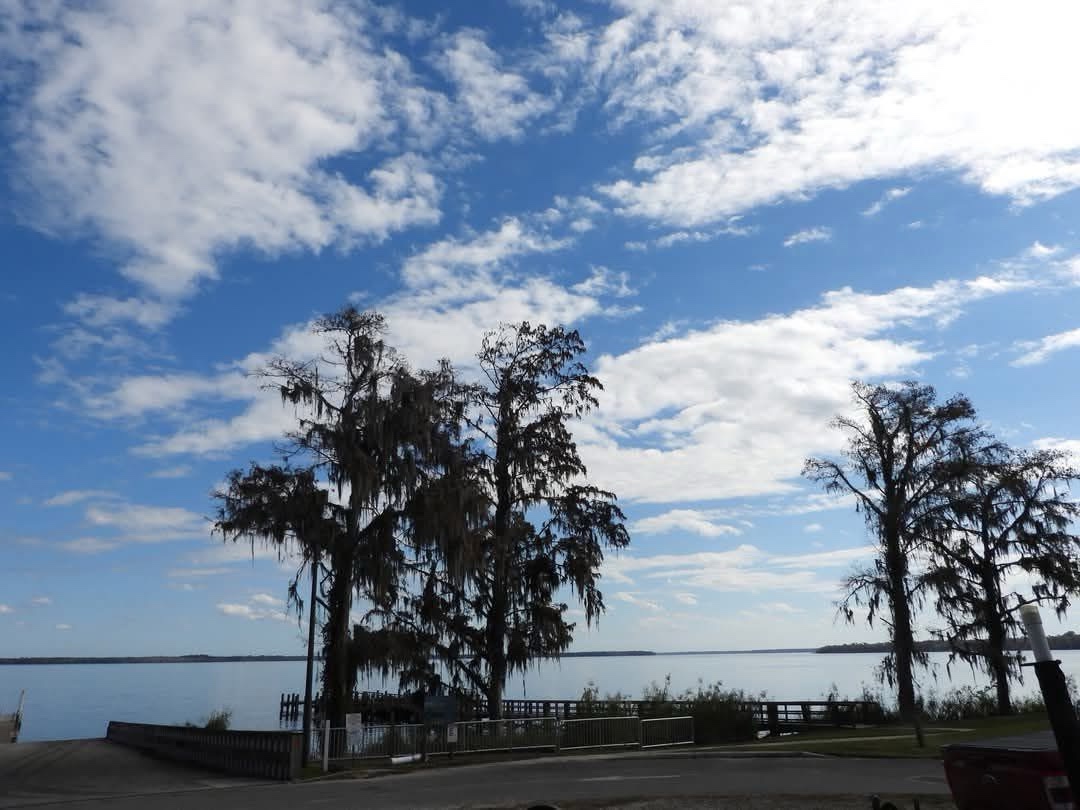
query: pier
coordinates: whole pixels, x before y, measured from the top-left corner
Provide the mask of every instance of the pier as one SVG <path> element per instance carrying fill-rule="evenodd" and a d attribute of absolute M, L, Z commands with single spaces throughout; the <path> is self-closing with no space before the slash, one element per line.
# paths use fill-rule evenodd
<path fill-rule="evenodd" d="M 14 714 L 0 715 L 0 744 L 9 744 L 17 742 L 18 735 L 21 728 L 25 691 L 20 694 L 18 708 Z"/>
<path fill-rule="evenodd" d="M 739 704 L 739 711 L 749 714 L 757 727 L 774 735 L 811 730 L 815 728 L 855 727 L 880 724 L 883 718 L 881 706 L 875 701 L 797 701 L 748 701 Z M 502 717 L 508 719 L 552 718 L 570 720 L 602 716 L 636 716 L 644 718 L 663 716 L 693 715 L 697 706 L 695 701 L 601 700 L 597 701 L 510 699 L 502 701 Z M 419 694 L 401 694 L 382 692 L 356 692 L 353 696 L 351 711 L 362 714 L 366 724 L 421 723 L 423 714 L 423 697 Z M 459 698 L 459 721 L 472 721 L 489 717 L 486 700 Z M 282 693 L 279 706 L 280 718 L 284 723 L 297 720 L 302 712 L 303 700 L 299 693 Z M 321 694 L 314 699 L 314 712 L 317 717 L 321 706 Z"/>

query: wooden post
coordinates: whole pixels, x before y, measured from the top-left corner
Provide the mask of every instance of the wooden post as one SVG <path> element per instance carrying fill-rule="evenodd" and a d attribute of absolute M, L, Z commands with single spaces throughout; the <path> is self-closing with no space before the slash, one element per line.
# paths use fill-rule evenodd
<path fill-rule="evenodd" d="M 771 736 L 779 736 L 780 732 L 780 726 L 778 714 L 778 705 L 773 702 L 766 703 L 768 721 L 767 725 Z"/>

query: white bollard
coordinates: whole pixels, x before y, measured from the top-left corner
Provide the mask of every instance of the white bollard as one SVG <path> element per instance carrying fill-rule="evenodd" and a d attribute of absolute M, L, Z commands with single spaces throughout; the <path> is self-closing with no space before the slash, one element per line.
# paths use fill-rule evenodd
<path fill-rule="evenodd" d="M 1036 661 L 1052 661 L 1052 655 L 1038 607 L 1034 604 L 1026 604 L 1019 609 L 1031 646 L 1033 655 Z"/>

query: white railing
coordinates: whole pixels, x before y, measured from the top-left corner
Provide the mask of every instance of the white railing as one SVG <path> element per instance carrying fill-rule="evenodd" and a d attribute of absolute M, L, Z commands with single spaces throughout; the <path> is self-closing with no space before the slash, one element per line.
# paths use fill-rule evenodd
<path fill-rule="evenodd" d="M 641 722 L 639 717 L 631 717 L 610 717 L 577 719 L 563 721 L 560 739 L 560 750 L 569 750 L 599 747 L 620 747 L 641 746 Z"/>
<path fill-rule="evenodd" d="M 345 728 L 315 729 L 312 734 L 311 757 L 325 764 L 370 759 L 406 760 L 438 755 L 525 750 L 570 750 L 611 747 L 633 747 L 648 748 L 692 744 L 694 740 L 693 717 L 640 719 L 636 715 L 565 720 L 554 717 L 460 722 L 447 726 L 430 726 L 415 724 L 387 725 L 365 725 L 361 729 L 349 731 Z"/>
<path fill-rule="evenodd" d="M 694 744 L 694 737 L 693 716 L 682 716 L 680 717 L 644 719 L 641 722 L 641 748 L 648 748 Z"/>

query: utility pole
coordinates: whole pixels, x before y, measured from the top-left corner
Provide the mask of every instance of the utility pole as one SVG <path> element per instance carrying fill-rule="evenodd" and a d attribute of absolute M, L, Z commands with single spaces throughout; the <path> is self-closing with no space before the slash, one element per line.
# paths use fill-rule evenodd
<path fill-rule="evenodd" d="M 320 563 L 318 552 L 313 552 L 313 557 L 311 563 L 311 590 L 309 604 L 309 620 L 304 705 L 303 712 L 303 760 L 306 765 L 310 757 L 312 726 L 312 702 L 314 654 L 314 639 L 316 627 L 317 587 L 317 582 Z"/>

